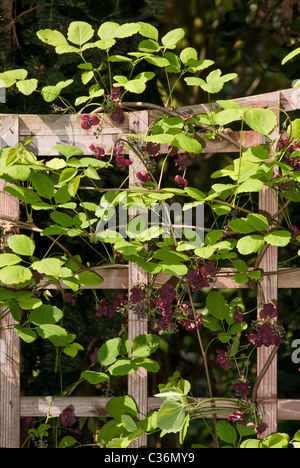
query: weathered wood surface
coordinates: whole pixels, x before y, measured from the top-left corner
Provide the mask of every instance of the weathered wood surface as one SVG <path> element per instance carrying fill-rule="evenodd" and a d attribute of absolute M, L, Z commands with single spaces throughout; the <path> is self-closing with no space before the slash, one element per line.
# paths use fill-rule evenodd
<path fill-rule="evenodd" d="M 0 374 L 0 447 L 13 448 L 19 447 L 20 441 L 20 349 L 18 336 L 12 328 L 15 322 L 9 311 L 0 308 L 0 333 L 1 345 Z M 7 240 L 8 236 L 14 233 L 13 225 L 8 221 L 17 219 L 19 215 L 19 204 L 18 200 L 2 190 L 8 183 L 0 179 L 0 212 L 7 220 L 1 227 L 0 232 L 1 250 L 7 249 Z M 0 121 L 1 125 L 0 130 L 0 149 L 8 145 L 17 146 L 18 142 L 19 123 L 18 119 L 10 116 L 6 117 L 2 116 Z"/>
<path fill-rule="evenodd" d="M 148 412 L 148 374 L 146 368 L 140 367 L 136 373 L 128 374 L 128 394 L 135 400 L 138 410 L 138 416 L 141 420 Z M 133 341 L 138 335 L 148 333 L 148 318 L 139 317 L 134 310 L 130 309 L 128 315 L 128 335 L 130 347 L 129 353 L 131 356 L 131 345 Z M 129 262 L 128 269 L 128 295 L 133 287 L 140 285 L 141 283 L 148 284 L 148 274 L 143 271 L 136 263 Z M 134 152 L 130 152 L 129 157 L 133 163 L 129 168 L 129 186 L 140 186 L 141 182 L 137 177 L 137 173 L 146 169 L 139 158 Z M 129 129 L 134 132 L 145 134 L 149 125 L 149 115 L 147 111 L 143 111 L 140 120 L 135 113 L 130 114 Z M 130 448 L 137 448 L 143 446 L 147 446 L 147 437 L 143 436 L 130 444 Z M 141 214 L 140 210 L 129 209 L 129 220 L 138 215 Z"/>
<path fill-rule="evenodd" d="M 26 396 L 22 396 L 20 406 L 20 417 L 43 417 L 47 415 L 54 417 L 58 417 L 68 405 L 73 407 L 75 416 L 80 417 L 105 417 L 109 416 L 106 406 L 110 398 L 106 397 L 82 397 L 66 396 L 60 397 L 44 396 L 40 397 L 36 396 L 30 397 Z M 277 399 L 278 420 L 300 420 L 300 399 Z M 160 398 L 148 397 L 148 410 L 153 411 L 158 410 L 163 401 Z M 228 414 L 219 414 L 218 417 L 226 417 Z M 199 397 L 199 401 L 204 400 Z"/>
<path fill-rule="evenodd" d="M 277 354 L 273 360 L 261 382 L 258 388 L 257 395 L 257 402 L 264 400 L 264 403 L 259 403 L 259 408 L 263 422 L 267 424 L 267 431 L 260 437 L 264 437 L 272 433 L 277 431 L 277 422 L 278 418 L 277 411 Z M 264 303 L 273 302 L 277 307 L 278 291 L 278 286 L 277 275 L 265 275 L 261 282 L 262 295 L 258 295 L 258 319 L 261 307 Z M 277 196 L 271 188 L 264 186 L 262 190 L 259 194 L 259 211 L 267 214 L 271 217 L 277 213 L 279 208 Z M 280 93 L 272 93 L 272 95 L 266 97 L 266 106 L 273 109 L 277 120 L 277 124 L 270 138 L 274 142 L 270 150 L 270 158 L 275 154 L 278 140 L 280 136 L 280 113 L 279 109 L 281 104 Z M 278 267 L 278 247 L 269 245 L 266 250 L 259 266 L 265 272 L 276 271 Z M 267 347 L 263 346 L 257 349 L 257 375 L 259 375 L 273 350 L 274 346 Z"/>

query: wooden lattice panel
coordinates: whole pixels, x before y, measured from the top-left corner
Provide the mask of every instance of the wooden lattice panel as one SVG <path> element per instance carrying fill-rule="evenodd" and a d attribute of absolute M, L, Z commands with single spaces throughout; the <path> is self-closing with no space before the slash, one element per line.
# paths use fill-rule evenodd
<path fill-rule="evenodd" d="M 107 416 L 105 405 L 109 399 L 102 397 L 20 397 L 20 382 L 19 371 L 20 363 L 19 340 L 16 333 L 10 330 L 3 330 L 0 337 L 5 344 L 6 359 L 0 359 L 0 446 L 12 448 L 20 446 L 20 417 L 35 416 L 58 416 L 66 406 L 72 405 L 76 416 Z M 7 115 L 1 114 L 0 119 L 0 149 L 7 146 L 15 146 L 27 136 L 35 137 L 28 149 L 38 156 L 52 157 L 58 154 L 52 147 L 58 143 L 71 144 L 80 147 L 85 155 L 91 155 L 89 147 L 95 137 L 92 130 L 82 130 L 79 115 Z M 277 420 L 289 419 L 300 420 L 300 400 L 277 400 L 277 367 L 274 359 L 258 390 L 258 402 L 268 426 L 268 434 L 277 430 Z M 264 271 L 263 287 L 266 299 L 276 300 L 278 288 L 300 288 L 300 269 L 292 272 L 284 269 L 277 270 L 277 251 L 269 247 L 261 265 Z M 128 113 L 122 126 L 115 125 L 107 116 L 103 118 L 103 135 L 102 144 L 107 150 L 113 145 L 122 133 L 147 131 L 148 125 L 160 114 L 156 111 L 139 111 Z M 242 106 L 281 108 L 287 112 L 300 109 L 300 87 L 257 96 L 235 99 Z M 98 289 L 122 289 L 127 290 L 138 283 L 142 273 L 133 263 L 128 265 L 104 266 L 97 269 L 104 280 Z M 160 400 L 147 395 L 147 373 L 129 376 L 128 393 L 134 397 L 141 414 L 145 414 L 149 411 L 158 407 Z M 240 132 L 231 132 L 220 140 L 208 140 L 203 153 L 217 153 L 236 152 L 240 141 Z M 0 218 L 18 226 L 19 207 L 15 200 L 3 191 L 3 182 L 0 180 Z M 246 286 L 235 283 L 232 269 L 224 268 L 219 271 L 213 288 L 245 288 Z M 137 321 L 130 313 L 128 325 L 129 336 L 131 340 L 138 334 L 147 332 L 147 321 Z M 278 210 L 272 194 L 267 191 L 260 195 L 260 209 L 272 214 Z M 261 136 L 254 132 L 243 132 L 242 144 L 244 148 L 260 145 Z M 258 372 L 262 369 L 272 350 L 271 348 L 258 350 Z M 191 111 L 195 114 L 207 112 L 207 105 L 178 108 L 178 112 Z M 1 328 L 5 329 L 13 324 L 11 315 L 2 316 Z M 159 275 L 158 280 L 160 284 L 168 280 L 168 275 Z M 136 184 L 134 171 L 130 177 L 130 185 Z M 135 161 L 137 168 L 141 171 L 140 162 Z M 145 439 L 139 443 L 145 446 Z M 56 288 L 55 284 L 46 288 Z M 134 154 L 129 155 L 134 161 Z"/>

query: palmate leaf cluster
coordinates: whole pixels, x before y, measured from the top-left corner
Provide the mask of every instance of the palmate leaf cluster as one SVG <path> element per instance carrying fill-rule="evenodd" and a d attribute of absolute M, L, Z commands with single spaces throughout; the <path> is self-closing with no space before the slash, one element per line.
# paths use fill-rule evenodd
<path fill-rule="evenodd" d="M 216 268 L 228 263 L 234 270 L 234 278 L 237 283 L 256 286 L 259 291 L 263 272 L 254 263 L 258 253 L 269 246 L 285 248 L 291 243 L 299 249 L 300 234 L 293 235 L 290 219 L 286 216 L 282 225 L 265 213 L 256 213 L 255 197 L 266 187 L 285 201 L 298 201 L 299 172 L 289 162 L 298 158 L 299 120 L 287 118 L 285 125 L 288 142 L 282 147 L 276 146 L 273 158 L 269 159 L 269 149 L 274 143 L 272 133 L 276 126 L 276 116 L 271 109 L 242 107 L 236 102 L 218 100 L 215 107 L 202 114 L 184 116 L 172 108 L 172 94 L 177 80 L 184 80 L 188 86 L 197 86 L 210 95 L 218 94 L 226 83 L 238 77 L 235 73 L 223 74 L 219 68 L 209 71 L 214 65 L 213 61 L 199 58 L 195 48 L 185 47 L 177 54 L 176 48 L 185 35 L 183 28 L 177 28 L 160 37 L 158 28 L 142 21 L 130 23 L 103 22 L 96 31 L 87 21 L 70 22 L 66 36 L 57 30 L 45 29 L 39 31 L 38 36 L 44 43 L 54 48 L 57 55 L 74 54 L 79 61 L 80 80 L 86 91 L 71 104 L 64 98 L 64 91 L 75 82 L 72 78 L 39 88 L 39 80 L 30 77 L 25 69 L 5 71 L 0 76 L 7 88 L 15 86 L 24 97 L 38 91 L 46 102 L 60 102 L 66 112 L 78 113 L 78 119 L 93 111 L 98 119 L 97 130 L 101 136 L 101 118 L 105 113 L 112 118 L 113 112 L 121 107 L 128 96 L 139 96 L 156 77 L 156 69 L 165 73 L 169 83 L 169 99 L 156 120 L 143 135 L 120 132 L 118 142 L 104 151 L 105 158 L 86 157 L 78 146 L 59 143 L 52 148 L 59 154 L 46 163 L 27 149 L 32 139 L 27 139 L 14 148 L 3 148 L 0 160 L 0 177 L 10 183 L 4 190 L 21 202 L 27 226 L 49 242 L 42 253 L 36 237 L 14 232 L 7 240 L 8 250 L 0 254 L 1 307 L 10 311 L 17 323 L 13 328 L 27 344 L 45 338 L 61 353 L 73 358 L 84 349 L 74 332 L 64 325 L 64 308 L 52 304 L 49 293 L 39 294 L 49 285 L 66 286 L 75 298 L 83 288 L 97 288 L 103 280 L 97 266 L 114 262 L 116 253 L 126 262 L 137 263 L 152 279 L 146 294 L 143 283 L 135 286 L 143 296 L 138 306 L 145 306 L 150 319 L 157 320 L 154 313 L 161 305 L 153 306 L 155 295 L 154 280 L 159 273 L 170 275 L 176 300 L 172 310 L 176 326 L 188 320 L 197 328 L 196 317 L 188 314 L 195 311 L 192 295 L 197 289 L 190 279 L 190 272 L 201 271 L 210 261 Z M 211 398 L 205 407 L 190 399 L 190 385 L 176 374 L 167 385 L 160 386 L 159 397 L 165 400 L 160 410 L 147 416 L 142 422 L 136 421 L 137 410 L 130 396 L 119 396 L 108 404 L 108 412 L 115 419 L 106 423 L 100 431 L 98 441 L 110 447 L 125 447 L 145 432 L 180 433 L 180 442 L 184 442 L 191 419 L 213 412 Z M 211 173 L 212 184 L 207 192 L 186 184 L 175 188 L 163 186 L 164 165 L 171 160 L 171 150 L 193 157 L 201 157 L 206 138 L 218 139 L 226 126 L 236 122 L 264 136 L 267 144 L 247 149 L 238 144 L 237 157 L 232 163 Z M 148 357 L 157 350 L 161 342 L 156 333 L 136 338 L 130 351 L 126 333 L 122 333 L 102 345 L 96 354 L 100 370 L 83 370 L 79 380 L 95 385 L 111 382 L 112 377 L 135 373 L 142 367 L 155 374 L 159 369 L 158 363 Z M 152 210 L 154 203 L 163 207 L 176 196 L 184 200 L 183 211 L 203 204 L 213 215 L 214 222 L 201 238 L 193 229 L 186 229 L 178 242 L 173 234 L 171 222 L 149 228 L 143 216 L 138 215 L 127 223 L 125 236 L 114 230 L 98 230 L 99 222 L 110 220 L 117 206 L 125 200 L 127 210 L 133 208 Z M 228 349 L 228 359 L 237 359 L 238 353 L 248 351 L 250 346 L 240 342 L 240 334 L 248 330 L 247 313 L 240 297 L 229 301 L 218 291 L 207 291 L 201 324 Z M 119 142 L 143 161 L 151 156 L 143 150 L 141 142 L 157 147 L 162 164 L 146 184 L 126 190 L 121 187 L 109 192 L 101 189 L 101 171 L 115 171 L 114 150 Z M 99 254 L 98 245 L 105 246 L 107 257 L 87 257 L 69 247 L 70 240 L 83 240 L 92 253 Z M 137 50 L 123 54 L 114 54 L 114 47 L 121 39 L 140 36 Z M 99 205 L 82 198 L 81 190 L 87 180 L 101 195 Z M 259 419 L 252 405 L 243 401 L 239 407 L 246 417 Z M 85 52 L 100 51 L 101 60 L 96 63 L 86 60 Z M 41 211 L 47 218 L 46 226 L 40 227 L 31 223 Z M 128 74 L 114 74 L 114 64 L 127 63 Z M 210 289 L 217 274 L 205 273 L 205 289 Z M 238 432 L 229 428 L 226 432 L 236 444 L 237 435 L 248 435 L 240 428 Z M 115 87 L 121 90 L 116 104 L 111 98 Z M 124 315 L 132 305 L 129 299 L 120 309 Z M 142 63 L 152 69 L 140 72 L 136 69 Z M 225 441 L 222 428 L 219 423 L 219 437 Z M 185 181 L 189 168 L 183 168 L 182 174 Z M 242 320 L 235 320 L 237 310 L 242 316 Z M 246 357 L 244 371 L 248 371 L 249 362 Z M 188 313 L 180 310 L 188 303 Z M 193 76 L 204 71 L 203 78 Z M 150 241 L 156 248 L 147 249 Z M 108 80 L 102 78 L 103 69 Z M 263 296 L 258 299 L 264 304 Z"/>

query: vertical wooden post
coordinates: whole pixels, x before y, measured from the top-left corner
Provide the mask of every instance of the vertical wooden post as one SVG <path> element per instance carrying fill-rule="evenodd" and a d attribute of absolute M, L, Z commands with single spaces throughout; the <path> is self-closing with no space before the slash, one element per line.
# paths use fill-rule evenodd
<path fill-rule="evenodd" d="M 137 405 L 140 417 L 144 417 L 148 412 L 148 378 L 146 369 L 140 367 L 138 372 L 128 375 L 128 393 L 135 401 Z M 141 334 L 146 334 L 148 331 L 148 319 L 138 318 L 134 311 L 130 310 L 128 320 L 128 331 L 130 347 L 134 338 Z M 133 132 L 141 134 L 145 133 L 148 128 L 148 124 L 149 114 L 147 110 L 136 114 L 134 112 L 129 114 L 129 129 Z M 148 276 L 137 264 L 129 262 L 129 292 L 133 287 L 138 285 L 142 282 L 148 284 Z M 130 173 L 129 182 L 129 186 L 140 186 L 141 182 L 136 177 L 137 173 L 146 169 L 138 156 L 131 150 L 129 156 L 133 163 L 129 168 Z M 145 436 L 131 443 L 130 448 L 147 447 L 147 437 Z M 130 210 L 129 215 L 130 219 L 139 214 L 139 210 Z"/>
<path fill-rule="evenodd" d="M 12 328 L 15 322 L 9 311 L 4 313 L 3 308 L 0 312 L 0 333 L 1 345 L 0 368 L 0 447 L 5 448 L 19 448 L 20 444 L 20 360 L 19 339 L 16 333 Z M 19 141 L 18 115 L 0 116 L 0 149 L 9 146 L 17 146 Z M 7 185 L 5 181 L 0 180 L 0 215 L 16 220 L 19 216 L 19 203 L 16 198 L 3 191 L 5 185 Z M 2 240 L 5 244 L 9 231 L 9 222 L 1 231 Z"/>
<path fill-rule="evenodd" d="M 257 396 L 258 404 L 263 422 L 267 424 L 267 431 L 262 434 L 262 438 L 272 433 L 277 431 L 277 356 L 275 356 L 266 374 L 262 380 L 258 389 Z M 264 186 L 259 197 L 259 208 L 260 212 L 273 216 L 278 210 L 278 201 L 276 196 L 272 190 Z M 270 275 L 263 278 L 261 285 L 265 302 L 272 301 L 277 305 L 278 291 L 278 280 L 277 275 Z M 269 246 L 264 255 L 260 264 L 260 268 L 265 272 L 278 270 L 278 248 L 275 246 Z M 278 93 L 276 99 L 269 103 L 268 107 L 273 108 L 277 118 L 277 125 L 270 137 L 274 143 L 270 150 L 270 157 L 274 154 L 279 135 L 280 101 L 280 93 Z M 272 351 L 275 346 L 266 347 L 264 346 L 258 349 L 257 356 L 257 375 L 259 375 Z"/>

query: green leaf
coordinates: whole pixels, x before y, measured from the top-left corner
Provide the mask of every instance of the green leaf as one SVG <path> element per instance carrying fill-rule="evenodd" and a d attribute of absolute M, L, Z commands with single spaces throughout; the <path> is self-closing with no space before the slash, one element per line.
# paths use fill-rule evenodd
<path fill-rule="evenodd" d="M 233 261 L 233 265 L 239 272 L 244 274 L 248 272 L 248 268 L 247 263 L 240 259 L 237 259 Z"/>
<path fill-rule="evenodd" d="M 114 376 L 123 375 L 134 373 L 138 370 L 138 366 L 130 359 L 122 358 L 124 359 L 119 359 L 108 368 L 109 373 Z"/>
<path fill-rule="evenodd" d="M 167 433 L 174 433 L 179 432 L 182 428 L 184 424 L 185 420 L 185 405 L 184 405 L 177 401 L 167 401 L 162 404 L 157 414 L 157 424 L 159 428 Z"/>
<path fill-rule="evenodd" d="M 43 29 L 45 30 L 40 30 L 37 32 L 37 36 L 38 36 L 40 40 L 46 43 L 55 47 L 61 45 L 67 45 L 67 41 L 65 37 L 60 31 L 48 29 Z"/>
<path fill-rule="evenodd" d="M 22 261 L 21 257 L 20 257 L 17 255 L 9 253 L 2 253 L 4 254 L 0 254 L 0 268 L 7 266 L 15 265 L 21 262 Z"/>
<path fill-rule="evenodd" d="M 251 213 L 247 215 L 247 219 L 252 226 L 257 230 L 262 231 L 264 231 L 268 229 L 269 225 L 268 219 L 264 216 L 260 214 L 252 213 L 251 215 Z"/>
<path fill-rule="evenodd" d="M 185 47 L 180 53 L 180 60 L 184 63 L 182 64 L 188 65 L 189 63 L 189 62 L 197 60 L 198 56 L 198 54 L 195 48 L 191 47 Z"/>
<path fill-rule="evenodd" d="M 13 266 L 9 266 L 5 267 L 0 270 L 0 281 L 5 284 L 9 285 L 16 284 L 16 285 L 20 284 L 25 283 L 31 279 L 32 275 L 30 269 L 19 265 L 15 265 Z"/>
<path fill-rule="evenodd" d="M 207 295 L 206 302 L 206 306 L 210 314 L 216 318 L 220 320 L 223 320 L 228 312 L 228 306 L 227 301 L 226 301 L 221 293 L 217 291 L 212 291 Z"/>
<path fill-rule="evenodd" d="M 134 401 L 130 396 L 126 395 L 124 396 L 114 397 L 107 403 L 106 408 L 111 417 L 112 417 L 117 420 L 121 421 L 121 416 L 125 414 L 127 414 L 134 418 L 135 417 L 136 417 L 138 413 L 136 405 Z"/>
<path fill-rule="evenodd" d="M 233 426 L 228 422 L 224 420 L 218 420 L 216 426 L 218 436 L 222 441 L 235 445 L 235 444 L 237 440 L 237 433 Z"/>
<path fill-rule="evenodd" d="M 77 170 L 76 168 L 65 168 L 61 173 L 59 179 L 59 185 L 63 185 L 69 182 L 76 176 L 78 171 Z"/>
<path fill-rule="evenodd" d="M 282 247 L 286 246 L 290 242 L 292 234 L 288 231 L 283 230 L 279 230 L 277 231 L 273 231 L 269 233 L 264 236 L 264 240 L 269 244 L 275 246 Z"/>
<path fill-rule="evenodd" d="M 37 89 L 38 81 L 37 79 L 30 79 L 26 80 L 21 80 L 16 83 L 16 86 L 19 90 L 21 92 L 25 95 L 27 96 L 29 95 Z"/>
<path fill-rule="evenodd" d="M 17 303 L 14 300 L 10 299 L 9 298 L 8 303 L 9 308 L 12 316 L 17 322 L 20 322 L 22 318 L 22 313 L 21 309 Z"/>
<path fill-rule="evenodd" d="M 258 192 L 262 189 L 264 184 L 261 180 L 257 179 L 249 179 L 247 180 L 239 185 L 238 185 L 237 189 L 237 193 L 252 192 Z"/>
<path fill-rule="evenodd" d="M 248 255 L 252 253 L 256 253 L 258 252 L 264 247 L 265 243 L 264 239 L 262 236 L 254 234 L 250 234 L 252 235 L 246 236 L 238 240 L 237 244 L 237 248 L 239 252 L 243 255 Z"/>
<path fill-rule="evenodd" d="M 2 73 L 0 73 L 0 79 L 2 83 L 4 83 L 5 88 L 6 87 L 10 87 L 15 84 L 17 80 L 24 80 L 27 76 L 28 72 L 24 69 L 15 69 L 13 70 L 9 70 Z"/>
<path fill-rule="evenodd" d="M 188 135 L 181 133 L 176 135 L 175 136 L 173 140 L 173 145 L 180 149 L 183 149 L 190 153 L 197 154 L 201 154 L 202 152 L 202 146 L 198 140 Z"/>
<path fill-rule="evenodd" d="M 114 22 L 106 22 L 102 24 L 101 25 L 98 30 L 98 35 L 100 38 L 101 39 L 114 39 L 115 35 L 120 27 L 120 26 L 118 23 Z"/>
<path fill-rule="evenodd" d="M 124 434 L 124 427 L 122 423 L 119 421 L 121 421 L 121 417 L 120 415 L 120 420 L 110 420 L 100 428 L 98 435 L 98 440 L 101 444 L 106 445 L 112 440 L 115 438 L 120 436 Z"/>
<path fill-rule="evenodd" d="M 88 23 L 81 21 L 76 21 L 70 23 L 67 36 L 69 41 L 77 45 L 81 45 L 91 39 L 94 33 L 92 26 Z"/>
<path fill-rule="evenodd" d="M 250 107 L 252 108 L 244 108 L 244 119 L 247 124 L 251 129 L 260 133 L 264 135 L 269 135 L 273 131 L 275 127 L 277 122 L 275 113 L 269 109 Z"/>
<path fill-rule="evenodd" d="M 66 330 L 60 326 L 55 324 L 40 324 L 36 329 L 36 331 L 40 337 L 44 339 L 48 339 L 52 342 L 54 346 L 58 347 L 60 346 L 64 346 L 68 345 L 68 334 Z"/>
<path fill-rule="evenodd" d="M 51 324 L 53 324 L 57 322 L 63 317 L 63 313 L 58 307 L 50 305 L 43 305 L 31 311 L 28 318 L 28 321 L 36 325 Z"/>
<path fill-rule="evenodd" d="M 249 281 L 249 277 L 245 274 L 241 273 L 235 273 L 234 276 L 234 281 L 239 284 L 245 284 Z"/>
<path fill-rule="evenodd" d="M 76 444 L 77 442 L 77 441 L 74 437 L 70 436 L 64 436 L 59 443 L 59 448 L 67 448 L 72 446 Z"/>
<path fill-rule="evenodd" d="M 47 176 L 44 174 L 36 173 L 32 173 L 30 179 L 36 191 L 38 192 L 39 196 L 49 199 L 53 198 L 54 192 L 54 185 L 52 181 L 49 176 Z"/>
<path fill-rule="evenodd" d="M 52 150 L 56 150 L 63 155 L 68 159 L 73 156 L 83 155 L 83 151 L 78 147 L 73 145 L 63 144 L 57 144 L 52 147 Z"/>
<path fill-rule="evenodd" d="M 96 385 L 103 382 L 109 381 L 109 376 L 106 374 L 102 372 L 89 371 L 85 371 L 81 373 L 81 377 L 83 378 L 93 385 Z"/>
<path fill-rule="evenodd" d="M 186 187 L 185 190 L 186 193 L 192 198 L 198 201 L 204 202 L 206 198 L 206 196 L 203 192 L 198 189 L 191 187 Z"/>
<path fill-rule="evenodd" d="M 143 22 L 139 22 L 136 24 L 139 24 L 140 28 L 139 32 L 142 36 L 150 38 L 156 40 L 158 40 L 159 32 L 157 28 L 152 25 L 148 23 Z"/>
<path fill-rule="evenodd" d="M 55 211 L 51 213 L 50 214 L 50 218 L 56 223 L 66 228 L 73 226 L 73 222 L 72 217 L 67 214 L 59 211 Z"/>
<path fill-rule="evenodd" d="M 85 286 L 95 286 L 101 284 L 103 281 L 103 279 L 97 274 L 91 271 L 83 271 L 79 273 L 75 276 L 75 277 L 80 283 L 81 284 Z"/>
<path fill-rule="evenodd" d="M 105 366 L 110 365 L 115 362 L 117 357 L 119 356 L 122 345 L 122 341 L 121 338 L 114 338 L 109 340 L 102 345 L 98 351 L 97 356 L 99 361 L 101 365 Z"/>
<path fill-rule="evenodd" d="M 81 176 L 79 175 L 70 180 L 68 184 L 68 190 L 72 197 L 76 197 L 75 196 L 78 190 L 80 184 Z"/>
<path fill-rule="evenodd" d="M 4 191 L 19 199 L 21 201 L 23 201 L 28 204 L 33 204 L 37 203 L 41 201 L 40 197 L 32 190 L 26 187 L 16 186 L 11 185 L 9 186 L 4 187 Z"/>
<path fill-rule="evenodd" d="M 221 330 L 221 325 L 219 321 L 213 317 L 212 317 L 208 315 L 204 315 L 202 318 L 202 320 L 204 327 L 205 327 L 212 331 L 217 331 Z"/>
<path fill-rule="evenodd" d="M 289 443 L 290 439 L 289 435 L 285 433 L 276 433 L 270 435 L 263 439 L 262 443 L 262 447 L 265 448 L 288 448 Z"/>
<path fill-rule="evenodd" d="M 47 276 L 52 276 L 56 277 L 58 276 L 63 265 L 63 263 L 60 259 L 54 258 L 47 258 L 37 261 L 32 264 L 32 268 L 40 273 L 44 273 Z"/>
<path fill-rule="evenodd" d="M 185 30 L 181 28 L 177 28 L 170 31 L 165 35 L 163 36 L 161 40 L 163 45 L 166 49 L 175 49 L 176 47 L 177 42 L 182 39 L 185 35 Z"/>
<path fill-rule="evenodd" d="M 18 335 L 23 341 L 27 343 L 31 343 L 36 340 L 37 336 L 36 332 L 33 330 L 29 328 L 25 328 L 21 326 L 17 325 L 15 325 L 14 328 Z"/>
<path fill-rule="evenodd" d="M 161 340 L 159 336 L 155 335 L 147 334 L 141 334 L 134 338 L 131 351 L 132 355 L 138 357 L 146 357 L 156 351 L 158 347 Z"/>
<path fill-rule="evenodd" d="M 255 229 L 252 225 L 251 226 L 246 218 L 245 218 L 235 218 L 228 223 L 229 228 L 233 231 L 244 234 L 247 234 L 252 232 L 256 230 Z"/>
<path fill-rule="evenodd" d="M 288 125 L 287 132 L 288 134 L 291 138 L 298 139 L 300 138 L 300 119 L 297 119 L 293 120 L 289 126 Z"/>
<path fill-rule="evenodd" d="M 131 416 L 125 414 L 121 416 L 121 420 L 125 429 L 129 432 L 133 432 L 137 430 L 138 428 L 135 422 L 132 418 Z"/>
<path fill-rule="evenodd" d="M 282 65 L 283 65 L 287 62 L 292 59 L 296 56 L 300 54 L 300 47 L 299 47 L 295 49 L 285 56 L 283 60 L 282 61 Z"/>
<path fill-rule="evenodd" d="M 47 86 L 44 86 L 41 91 L 43 98 L 46 102 L 51 102 L 55 100 L 60 94 L 61 89 L 55 85 L 51 85 Z"/>
<path fill-rule="evenodd" d="M 159 363 L 156 361 L 155 360 L 144 357 L 142 357 L 134 359 L 134 363 L 139 367 L 142 367 L 146 369 L 147 371 L 155 373 L 159 371 L 160 367 Z"/>
<path fill-rule="evenodd" d="M 121 25 L 120 26 L 120 27 L 116 29 L 114 36 L 114 38 L 124 38 L 129 37 L 139 32 L 140 28 L 141 27 L 139 23 L 125 23 Z"/>

